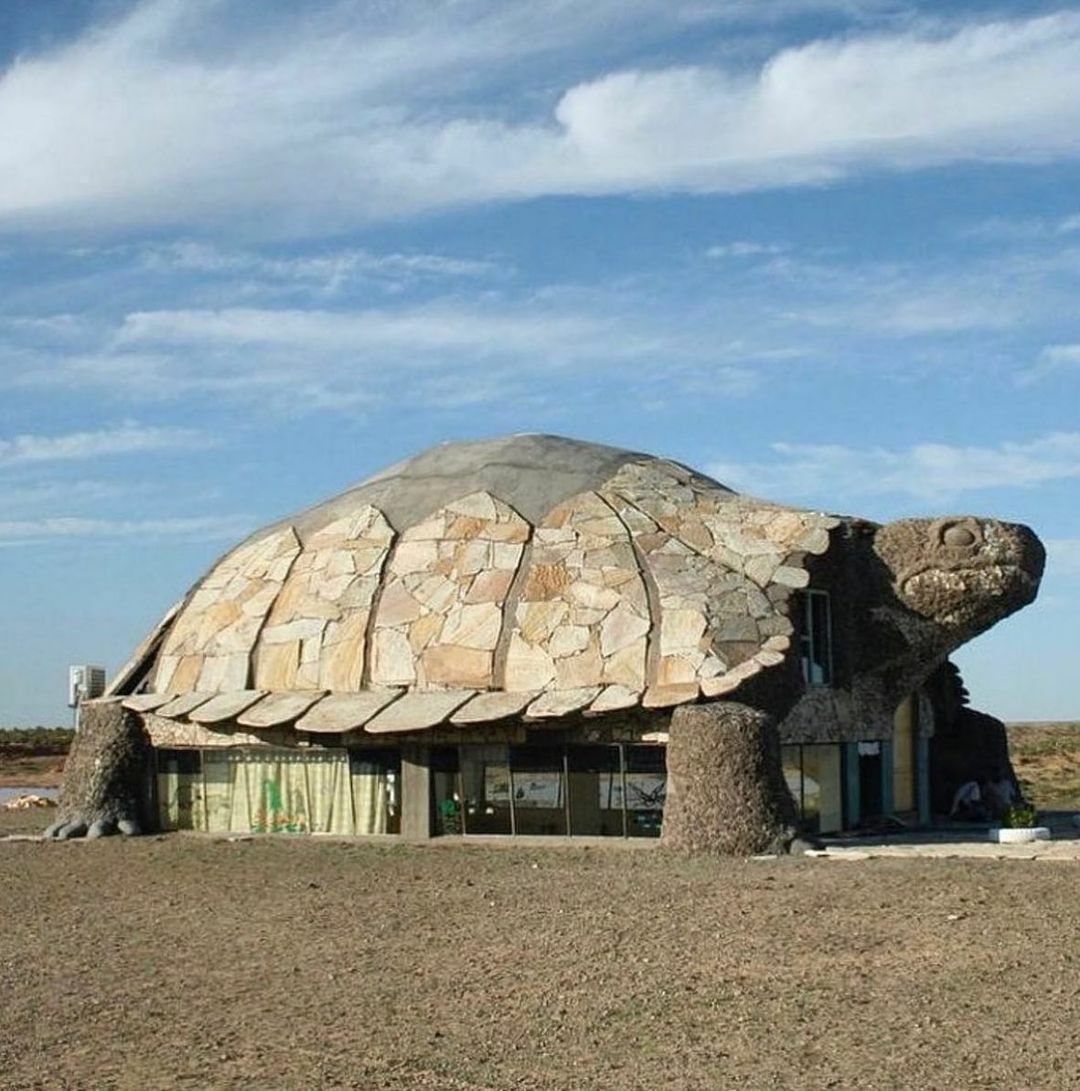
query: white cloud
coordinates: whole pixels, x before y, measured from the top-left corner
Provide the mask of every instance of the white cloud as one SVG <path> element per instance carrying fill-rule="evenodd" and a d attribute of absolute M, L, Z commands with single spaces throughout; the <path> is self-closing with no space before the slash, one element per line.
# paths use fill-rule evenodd
<path fill-rule="evenodd" d="M 423 9 L 344 6 L 244 27 L 244 38 L 207 41 L 217 4 L 158 0 L 64 48 L 18 59 L 0 79 L 0 221 L 11 227 L 217 221 L 264 233 L 320 230 L 456 204 L 560 194 L 601 194 L 655 191 L 725 192 L 818 183 L 869 170 L 903 170 L 963 161 L 1043 162 L 1080 152 L 1080 13 L 976 24 L 944 33 L 934 28 L 815 41 L 781 50 L 754 70 L 725 58 L 711 65 L 611 71 L 570 85 L 545 101 L 536 90 L 552 86 L 554 56 L 568 74 L 585 70 L 585 46 L 609 39 L 631 41 L 640 57 L 657 4 L 648 2 L 423 5 Z"/>
<path fill-rule="evenodd" d="M 328 292 L 336 291 L 349 281 L 362 278 L 402 282 L 409 282 L 424 278 L 477 278 L 491 275 L 499 270 L 495 262 L 427 253 L 376 253 L 363 249 L 351 249 L 334 252 L 283 257 L 236 249 L 231 250 L 203 242 L 185 240 L 170 244 L 146 247 L 141 254 L 141 264 L 149 270 L 170 273 L 178 271 L 204 274 L 251 277 L 274 282 L 310 283 Z"/>
<path fill-rule="evenodd" d="M 183 518 L 120 520 L 56 516 L 46 518 L 27 520 L 0 520 L 0 544 L 33 543 L 55 539 L 104 538 L 177 538 L 202 540 L 223 538 L 228 539 L 238 538 L 251 529 L 250 520 L 237 516 L 208 516 Z"/>
<path fill-rule="evenodd" d="M 738 240 L 724 244 L 719 244 L 708 247 L 705 252 L 706 257 L 716 259 L 738 258 L 777 255 L 786 251 L 788 247 L 778 244 L 769 244 L 745 240 Z"/>
<path fill-rule="evenodd" d="M 1056 240 L 1061 236 L 1080 231 L 1080 214 L 1053 219 L 1038 217 L 1024 217 L 994 216 L 966 227 L 959 233 L 961 237 L 994 242 L 1020 242 Z"/>
<path fill-rule="evenodd" d="M 1080 368 L 1080 344 L 1057 344 L 1044 347 L 1035 363 L 1021 372 L 1018 377 L 1019 385 L 1029 385 L 1043 379 L 1049 375 L 1056 372 Z"/>
<path fill-rule="evenodd" d="M 210 446 L 210 439 L 193 430 L 180 428 L 141 427 L 130 422 L 115 428 L 54 435 L 23 434 L 7 439 L 0 438 L 0 467 L 24 464 L 66 461 L 78 461 L 106 456 L 138 454 L 168 450 L 189 450 Z"/>
<path fill-rule="evenodd" d="M 0 481 L 0 510 L 10 516 L 17 513 L 24 514 L 45 510 L 55 510 L 58 503 L 70 504 L 74 501 L 81 505 L 94 504 L 149 491 L 148 485 L 90 480 L 59 480 L 14 484 Z"/>
<path fill-rule="evenodd" d="M 1059 245 L 1050 252 L 1028 249 L 986 254 L 951 253 L 918 260 L 882 261 L 805 259 L 787 253 L 762 262 L 757 272 L 771 281 L 777 302 L 789 319 L 806 326 L 839 329 L 848 337 L 853 329 L 896 339 L 1014 329 L 1039 321 L 1052 321 L 1068 311 L 1080 282 L 1080 248 Z"/>
<path fill-rule="evenodd" d="M 465 350 L 483 355 L 545 351 L 554 355 L 571 352 L 586 343 L 597 346 L 611 332 L 610 325 L 600 318 L 538 310 L 523 311 L 507 304 L 497 310 L 441 306 L 407 308 L 391 311 L 371 309 L 356 312 L 249 308 L 138 312 L 126 316 L 116 336 L 117 345 L 210 344 L 221 346 L 258 345 L 308 351 L 313 353 L 374 350 L 385 347 L 438 352 Z M 619 345 L 608 345 L 609 354 L 621 355 Z"/>
<path fill-rule="evenodd" d="M 659 359 L 664 351 L 681 359 L 701 350 L 679 345 L 678 338 L 627 317 L 626 313 L 568 309 L 558 301 L 497 299 L 472 303 L 449 300 L 428 305 L 348 310 L 249 308 L 162 310 L 129 313 L 103 338 L 95 350 L 70 355 L 47 348 L 13 359 L 7 375 L 8 385 L 93 388 L 144 401 L 173 400 L 196 394 L 258 405 L 289 413 L 320 409 L 348 410 L 406 396 L 413 407 L 497 401 L 538 378 L 553 380 L 560 372 L 575 383 L 590 375 L 637 360 Z"/>
<path fill-rule="evenodd" d="M 716 461 L 706 471 L 731 487 L 780 499 L 812 498 L 835 504 L 837 499 L 892 495 L 938 502 L 963 493 L 994 489 L 1031 487 L 1057 480 L 1080 478 L 1080 432 L 1057 432 L 1024 443 L 1004 442 L 995 447 L 960 447 L 937 443 L 922 443 L 905 450 L 777 443 L 770 446 L 775 458 L 768 462 Z"/>

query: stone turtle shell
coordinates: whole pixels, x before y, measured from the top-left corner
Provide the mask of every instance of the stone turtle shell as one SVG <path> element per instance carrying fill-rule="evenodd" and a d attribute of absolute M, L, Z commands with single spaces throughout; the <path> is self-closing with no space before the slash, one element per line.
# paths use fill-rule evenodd
<path fill-rule="evenodd" d="M 751 675 L 783 661 L 790 645 L 789 595 L 808 581 L 804 557 L 825 552 L 837 518 L 745 497 L 679 464 L 634 452 L 552 436 L 520 435 L 492 441 L 443 445 L 380 473 L 337 497 L 257 533 L 222 558 L 157 629 L 111 688 L 114 695 L 143 678 L 128 707 L 207 724 L 230 721 L 254 728 L 293 722 L 299 730 L 413 731 L 443 723 L 478 723 L 518 715 L 533 719 L 642 707 L 666 707 L 728 693 Z"/>

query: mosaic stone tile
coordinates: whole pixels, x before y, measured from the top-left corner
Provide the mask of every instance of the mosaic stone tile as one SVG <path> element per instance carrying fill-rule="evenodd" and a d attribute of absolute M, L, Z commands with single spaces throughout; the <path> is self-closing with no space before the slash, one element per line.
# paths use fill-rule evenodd
<path fill-rule="evenodd" d="M 370 610 L 395 533 L 381 512 L 369 505 L 335 521 L 309 536 L 267 618 L 254 657 L 254 686 L 272 691 L 329 689 L 356 690 L 362 685 Z"/>
<path fill-rule="evenodd" d="M 788 636 L 793 628 L 787 616 L 787 600 L 791 590 L 808 584 L 804 555 L 827 550 L 830 530 L 839 520 L 819 513 L 797 511 L 731 493 L 726 495 L 683 468 L 654 460 L 626 465 L 600 491 L 628 526 L 656 584 L 660 617 L 658 654 L 651 683 L 657 690 L 699 682 L 704 690 L 722 692 L 737 682 L 722 683 L 718 680 L 748 659 L 760 656 L 759 666 L 775 665 L 778 647 L 763 647 L 769 636 Z"/>
<path fill-rule="evenodd" d="M 243 546 L 227 555 L 209 574 L 180 611 L 163 644 L 151 686 L 156 692 L 180 694 L 197 688 L 213 693 L 213 685 L 229 683 L 231 688 L 244 688 L 247 671 L 239 686 L 234 685 L 238 671 L 233 657 L 251 655 L 262 626 L 301 548 L 293 528 L 287 526 Z M 226 666 L 214 662 L 222 657 L 231 660 Z M 200 676 L 207 671 L 205 684 Z"/>
<path fill-rule="evenodd" d="M 504 622 L 504 605 L 531 532 L 530 525 L 506 504 L 482 491 L 454 501 L 403 534 L 388 563 L 388 576 L 375 612 L 371 679 L 374 684 L 415 686 L 419 690 L 459 686 L 474 689 L 493 688 L 494 656 Z"/>
<path fill-rule="evenodd" d="M 615 681 L 644 690 L 647 637 L 651 627 L 648 597 L 626 526 L 608 504 L 595 493 L 583 493 L 556 507 L 534 531 L 531 556 L 518 603 L 504 668 L 503 685 L 509 691 L 536 689 L 584 689 Z"/>

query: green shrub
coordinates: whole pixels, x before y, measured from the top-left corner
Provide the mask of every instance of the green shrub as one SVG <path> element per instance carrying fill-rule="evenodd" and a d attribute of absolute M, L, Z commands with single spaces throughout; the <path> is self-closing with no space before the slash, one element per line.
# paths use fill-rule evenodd
<path fill-rule="evenodd" d="M 0 750 L 15 750 L 43 754 L 65 754 L 70 747 L 75 732 L 70 728 L 52 727 L 33 727 L 0 729 Z"/>
<path fill-rule="evenodd" d="M 1001 825 L 1005 828 L 1029 828 L 1038 825 L 1038 817 L 1035 809 L 1025 805 L 1016 805 L 1005 810 L 1002 816 Z"/>

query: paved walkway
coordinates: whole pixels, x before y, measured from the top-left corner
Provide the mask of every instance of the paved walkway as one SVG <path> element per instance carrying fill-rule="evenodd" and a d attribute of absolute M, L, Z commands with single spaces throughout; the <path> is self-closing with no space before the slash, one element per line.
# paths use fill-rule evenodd
<path fill-rule="evenodd" d="M 877 857 L 970 858 L 995 859 L 1032 859 L 1062 861 L 1080 861 L 1080 826 L 1074 822 L 1072 814 L 1054 814 L 1043 818 L 1051 830 L 1051 840 L 1014 844 L 1002 844 L 988 840 L 987 825 L 939 827 L 929 830 L 859 837 L 825 838 L 827 848 L 812 855 L 830 859 L 859 860 Z"/>

